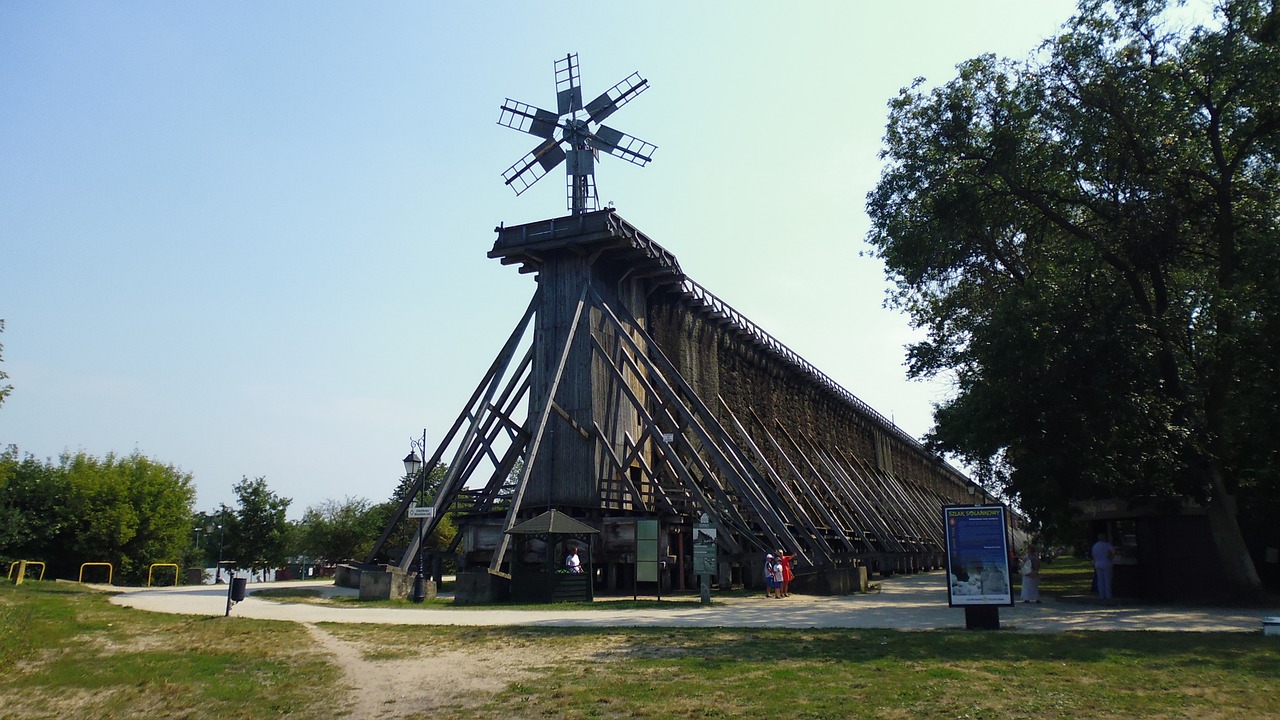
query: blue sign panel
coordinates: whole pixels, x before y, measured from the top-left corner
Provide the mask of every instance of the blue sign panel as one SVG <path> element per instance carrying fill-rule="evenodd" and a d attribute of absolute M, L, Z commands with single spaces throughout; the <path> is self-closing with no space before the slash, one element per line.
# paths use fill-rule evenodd
<path fill-rule="evenodd" d="M 1005 510 L 1002 505 L 987 506 L 947 506 L 943 507 L 947 537 L 948 594 L 950 607 L 1014 605 L 1010 579 Z"/>

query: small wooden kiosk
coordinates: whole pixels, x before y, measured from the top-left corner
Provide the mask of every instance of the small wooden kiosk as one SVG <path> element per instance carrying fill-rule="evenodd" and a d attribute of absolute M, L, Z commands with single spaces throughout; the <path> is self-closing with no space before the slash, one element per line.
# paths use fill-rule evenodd
<path fill-rule="evenodd" d="M 514 561 L 511 565 L 511 599 L 518 602 L 542 602 L 589 601 L 593 600 L 591 550 L 591 538 L 600 531 L 557 510 L 553 509 L 517 525 L 507 531 L 516 550 Z M 579 547 L 582 573 L 572 573 L 565 565 L 564 560 L 572 547 Z"/>

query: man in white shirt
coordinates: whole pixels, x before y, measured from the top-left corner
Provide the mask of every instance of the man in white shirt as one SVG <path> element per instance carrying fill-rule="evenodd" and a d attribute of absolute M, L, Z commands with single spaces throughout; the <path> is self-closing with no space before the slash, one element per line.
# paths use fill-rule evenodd
<path fill-rule="evenodd" d="M 565 564 L 570 573 L 582 573 L 581 560 L 578 554 L 580 550 L 576 547 L 572 547 L 565 561 Z"/>
<path fill-rule="evenodd" d="M 1104 599 L 1112 598 L 1112 584 L 1114 559 L 1116 551 L 1113 545 L 1108 541 L 1106 533 L 1100 533 L 1097 542 L 1091 547 L 1091 553 L 1097 577 L 1097 588 L 1099 596 Z"/>

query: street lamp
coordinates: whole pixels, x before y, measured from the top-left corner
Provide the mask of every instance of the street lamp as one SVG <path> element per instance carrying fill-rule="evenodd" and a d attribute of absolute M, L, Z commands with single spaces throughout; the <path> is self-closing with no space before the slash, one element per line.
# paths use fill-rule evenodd
<path fill-rule="evenodd" d="M 219 532 L 219 551 L 218 562 L 215 575 L 215 584 L 221 583 L 221 569 L 223 558 L 224 534 L 224 526 L 218 523 L 217 528 Z"/>
<path fill-rule="evenodd" d="M 418 572 L 413 586 L 412 603 L 422 603 L 425 599 L 425 576 L 423 548 L 426 517 L 420 517 L 418 535 Z M 417 478 L 423 467 L 423 461 L 411 444 L 411 452 L 403 460 L 405 470 L 408 477 Z M 419 487 L 419 506 L 423 505 L 425 493 L 425 480 L 420 478 Z M 425 445 L 425 429 L 423 439 Z"/>

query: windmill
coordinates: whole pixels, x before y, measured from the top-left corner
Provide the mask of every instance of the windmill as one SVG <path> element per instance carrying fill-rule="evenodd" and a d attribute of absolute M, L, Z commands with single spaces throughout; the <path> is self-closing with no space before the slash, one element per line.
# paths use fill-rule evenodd
<path fill-rule="evenodd" d="M 543 142 L 502 173 L 505 183 L 519 195 L 566 159 L 567 189 L 567 208 L 575 214 L 599 209 L 594 178 L 594 164 L 601 150 L 643 167 L 648 163 L 657 146 L 599 123 L 649 87 L 647 81 L 634 72 L 584 107 L 576 53 L 554 62 L 558 111 L 554 113 L 508 98 L 502 106 L 498 124 L 543 138 Z"/>

